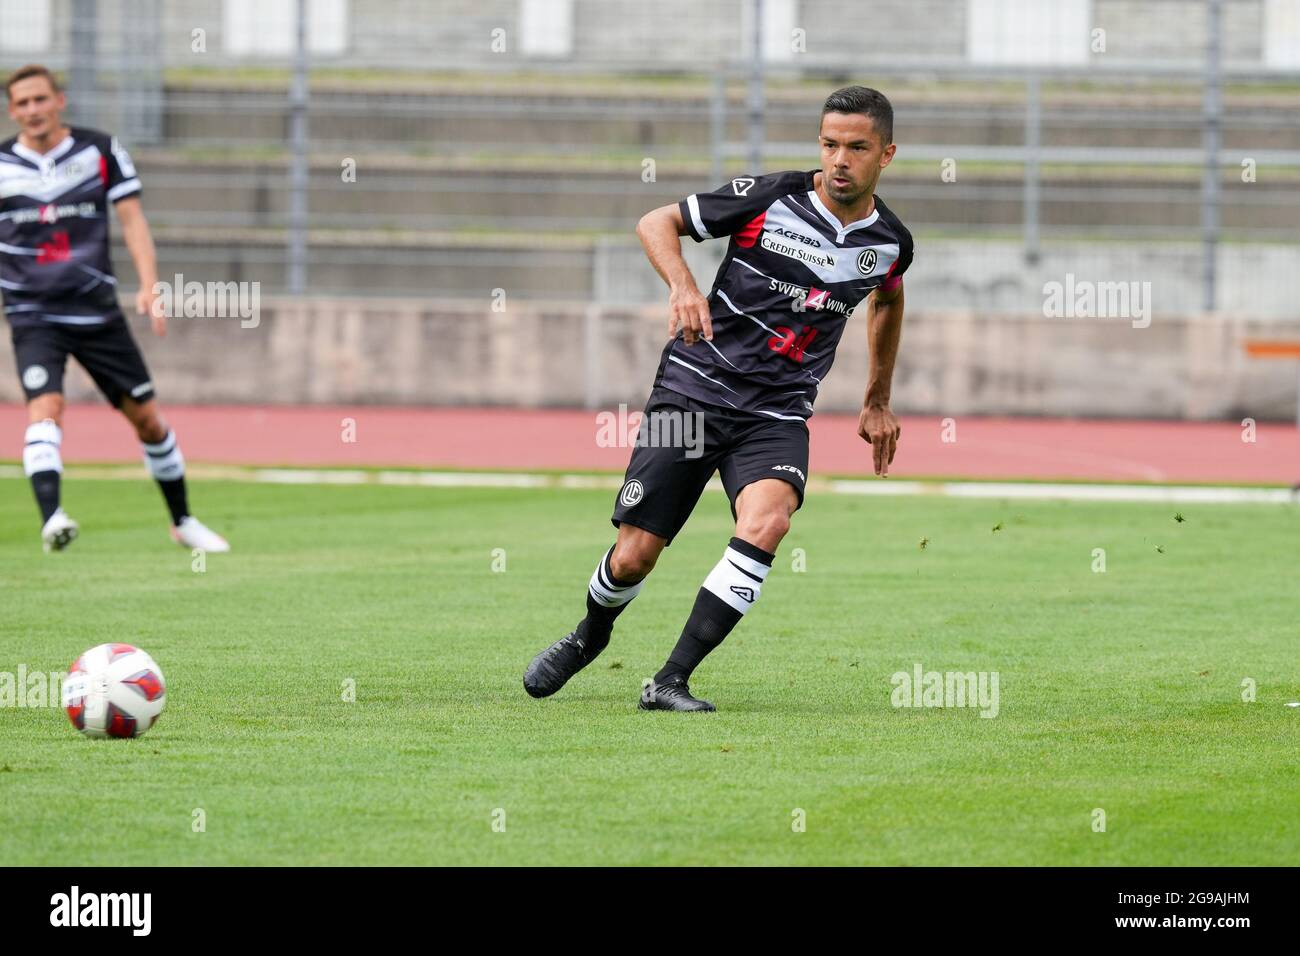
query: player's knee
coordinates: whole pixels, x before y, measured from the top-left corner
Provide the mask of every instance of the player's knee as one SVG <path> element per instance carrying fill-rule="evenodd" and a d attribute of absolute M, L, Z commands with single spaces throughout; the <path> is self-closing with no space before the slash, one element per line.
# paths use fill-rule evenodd
<path fill-rule="evenodd" d="M 766 508 L 751 514 L 744 514 L 738 522 L 737 531 L 738 537 L 768 551 L 775 551 L 776 547 L 790 529 L 790 517 L 783 508 Z"/>
<path fill-rule="evenodd" d="M 138 438 L 143 442 L 153 444 L 163 441 L 167 437 L 168 429 L 160 417 L 155 415 L 134 422 Z"/>
<path fill-rule="evenodd" d="M 137 427 L 137 435 L 142 442 L 153 444 L 161 442 L 167 437 L 168 429 L 160 417 L 155 416 Z"/>
<path fill-rule="evenodd" d="M 168 429 L 161 416 L 155 408 L 144 408 L 137 405 L 124 404 L 122 410 L 135 429 L 138 437 L 142 442 L 151 443 L 161 442 L 167 435 Z"/>
<path fill-rule="evenodd" d="M 613 575 L 622 581 L 634 582 L 642 580 L 650 574 L 656 563 L 661 549 L 649 541 L 622 541 L 616 545 L 613 553 L 610 557 L 610 564 Z"/>

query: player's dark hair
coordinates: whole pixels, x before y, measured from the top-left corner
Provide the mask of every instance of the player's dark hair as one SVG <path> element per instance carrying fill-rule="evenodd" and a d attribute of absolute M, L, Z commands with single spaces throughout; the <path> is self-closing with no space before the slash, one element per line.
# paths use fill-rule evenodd
<path fill-rule="evenodd" d="M 35 64 L 30 64 L 16 69 L 7 79 L 5 88 L 7 96 L 12 100 L 11 91 L 14 84 L 26 79 L 36 77 L 43 77 L 47 79 L 56 95 L 63 90 L 53 72 L 43 65 Z"/>
<path fill-rule="evenodd" d="M 829 112 L 862 114 L 868 116 L 872 121 L 875 129 L 882 137 L 884 146 L 888 146 L 893 140 L 893 111 L 891 103 L 885 95 L 874 89 L 855 85 L 839 89 L 828 96 L 823 106 L 822 116 Z"/>

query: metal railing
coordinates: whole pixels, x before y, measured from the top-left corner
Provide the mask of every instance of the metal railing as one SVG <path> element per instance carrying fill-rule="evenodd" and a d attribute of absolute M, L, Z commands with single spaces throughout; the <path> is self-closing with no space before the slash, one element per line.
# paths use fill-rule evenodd
<path fill-rule="evenodd" d="M 151 218 L 163 228 L 211 230 L 210 254 L 233 259 L 245 238 L 223 238 L 225 231 L 254 230 L 283 247 L 284 287 L 299 292 L 349 254 L 358 262 L 374 255 L 374 234 L 410 232 L 424 235 L 424 256 L 449 262 L 462 254 L 453 239 L 507 233 L 557 237 L 627 235 L 640 211 L 719 181 L 742 167 L 816 163 L 812 133 L 822 95 L 852 79 L 885 88 L 896 99 L 899 159 L 884 185 L 917 233 L 1022 238 L 1025 261 L 1037 261 L 1048 239 L 1104 236 L 1118 241 L 1183 240 L 1195 229 L 1202 243 L 1202 306 L 1217 305 L 1215 248 L 1224 240 L 1293 241 L 1287 223 L 1300 222 L 1300 70 L 1265 63 L 1263 0 L 1174 0 L 1188 15 L 1167 26 L 1140 4 L 1091 0 L 1091 21 L 1110 24 L 1115 49 L 1072 65 L 981 64 L 962 53 L 976 4 L 965 0 L 884 1 L 870 6 L 891 23 L 889 34 L 863 32 L 857 56 L 844 27 L 862 16 L 863 5 L 840 0 L 795 3 L 807 50 L 794 57 L 753 56 L 771 46 L 763 7 L 783 0 L 727 0 L 721 3 L 556 3 L 575 19 L 567 55 L 526 55 L 519 49 L 525 0 L 423 3 L 394 0 L 281 0 L 274 30 L 293 35 L 292 49 L 260 54 L 234 53 L 230 0 L 112 3 L 95 0 L 34 0 L 50 13 L 47 47 L 11 50 L 0 23 L 0 69 L 41 58 L 66 72 L 74 121 L 110 127 L 137 153 Z M 325 32 L 345 38 L 341 48 L 313 48 L 312 16 L 337 18 Z M 1246 159 L 1260 171 L 1248 190 L 1235 180 Z M 1157 31 L 1167 29 L 1190 39 L 1171 53 Z M 341 161 L 357 163 L 355 182 L 340 180 Z M 940 178 L 948 160 L 963 171 L 955 183 Z M 505 30 L 504 49 L 491 49 L 496 29 Z M 648 158 L 658 171 L 648 182 L 640 173 Z"/>

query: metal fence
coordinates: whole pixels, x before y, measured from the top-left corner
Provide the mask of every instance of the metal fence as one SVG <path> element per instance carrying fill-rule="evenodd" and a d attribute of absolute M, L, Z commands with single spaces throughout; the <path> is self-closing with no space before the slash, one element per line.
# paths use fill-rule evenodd
<path fill-rule="evenodd" d="M 0 0 L 0 68 L 38 59 L 64 72 L 73 121 L 110 128 L 133 149 L 146 181 L 147 208 L 176 267 L 192 262 L 221 278 L 257 272 L 271 289 L 410 294 L 440 275 L 436 295 L 483 293 L 475 265 L 527 261 L 519 293 L 537 298 L 597 295 L 620 284 L 601 270 L 644 210 L 717 182 L 733 171 L 816 165 L 815 128 L 821 100 L 835 86 L 857 81 L 887 90 L 896 105 L 899 155 L 880 188 L 922 240 L 967 240 L 1002 269 L 1010 252 L 1030 267 L 1056 242 L 1144 245 L 1177 241 L 1178 277 L 1198 288 L 1201 308 L 1223 307 L 1220 243 L 1269 243 L 1293 251 L 1300 214 L 1300 0 L 882 0 L 723 0 L 713 3 L 556 0 Z M 1202 243 L 1197 269 L 1188 272 L 1187 240 Z M 1280 309 L 1281 289 L 1259 309 Z"/>

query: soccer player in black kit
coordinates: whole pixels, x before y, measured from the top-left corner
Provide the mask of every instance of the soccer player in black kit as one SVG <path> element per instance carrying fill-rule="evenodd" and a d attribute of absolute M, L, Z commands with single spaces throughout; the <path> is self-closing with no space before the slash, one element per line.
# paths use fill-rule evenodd
<path fill-rule="evenodd" d="M 158 483 L 171 516 L 173 539 L 183 546 L 215 552 L 230 550 L 227 541 L 189 514 L 183 459 L 176 438 L 159 413 L 149 372 L 119 306 L 109 251 L 109 203 L 114 205 L 140 281 L 136 312 L 150 316 L 155 334 L 164 335 L 166 317 L 155 309 L 157 272 L 153 242 L 140 203 L 141 184 L 128 154 L 111 136 L 95 130 L 64 127 L 60 117 L 67 103 L 54 76 L 45 66 L 19 68 L 6 82 L 9 117 L 20 127 L 19 135 L 0 144 L 0 289 L 29 413 L 22 459 L 41 513 L 43 546 L 47 552 L 62 550 L 75 539 L 80 528 L 61 508 L 63 378 L 68 355 L 84 367 L 108 401 L 123 413 L 137 433 L 148 470 Z"/>
<path fill-rule="evenodd" d="M 681 635 L 663 667 L 641 692 L 641 710 L 712 711 L 715 706 L 692 695 L 687 682 L 706 655 L 719 645 L 757 600 L 793 514 L 802 504 L 808 468 L 808 427 L 819 384 L 829 370 L 849 313 L 864 300 L 868 302 L 870 371 L 857 433 L 872 446 L 875 474 L 885 478 L 901 431 L 888 402 L 903 315 L 902 277 L 913 259 L 912 235 L 874 192 L 880 176 L 894 156 L 892 107 L 884 94 L 856 85 L 834 92 L 824 103 L 819 130 L 822 169 L 737 177 L 714 192 L 697 194 L 644 215 L 636 228 L 650 262 L 670 288 L 669 335 L 641 426 L 658 414 L 697 415 L 704 427 L 703 451 L 638 440 L 612 514 L 618 537 L 589 580 L 586 615 L 574 631 L 537 655 L 524 673 L 524 688 L 533 697 L 551 696 L 606 647 L 616 618 L 639 592 L 661 553 L 682 528 L 715 470 L 719 472 L 736 520 L 734 536 L 700 589 Z M 681 253 L 680 235 L 699 241 L 729 236 L 729 247 L 707 298 L 699 291 Z"/>

